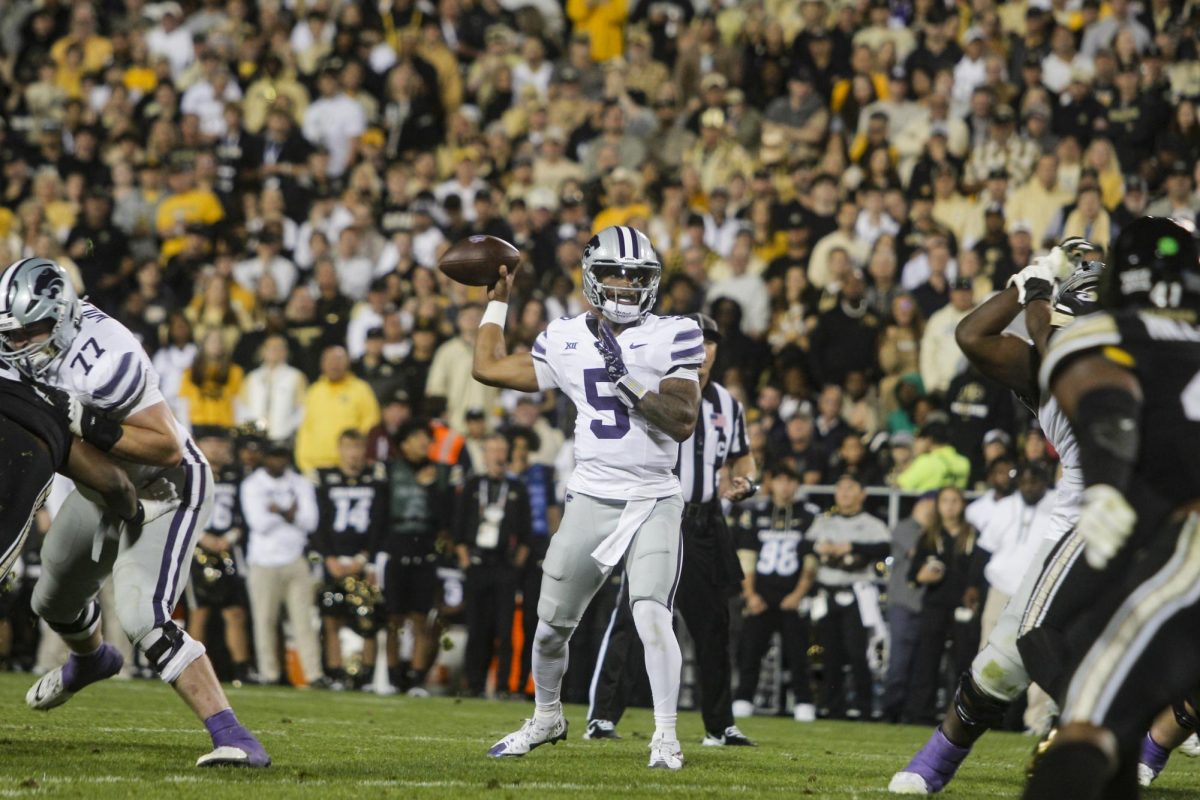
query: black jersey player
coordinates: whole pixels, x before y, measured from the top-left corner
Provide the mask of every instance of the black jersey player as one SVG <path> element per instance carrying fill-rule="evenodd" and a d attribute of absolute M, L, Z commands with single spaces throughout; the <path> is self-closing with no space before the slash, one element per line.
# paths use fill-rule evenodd
<path fill-rule="evenodd" d="M 354 684 L 361 689 L 369 686 L 375 669 L 380 596 L 372 562 L 379 548 L 385 509 L 386 468 L 381 462 L 368 467 L 366 437 L 357 430 L 347 429 L 339 438 L 339 466 L 317 470 L 316 479 L 320 521 L 311 541 L 313 549 L 321 558 L 324 569 L 324 584 L 320 597 L 320 608 L 323 624 L 326 673 L 337 687 L 344 685 L 347 679 L 339 638 L 341 626 L 348 625 L 365 638 L 361 668 L 354 674 Z"/>
<path fill-rule="evenodd" d="M 1072 666 L 1061 686 L 1049 687 L 1062 703 L 1061 728 L 1030 779 L 1026 798 L 1137 797 L 1136 770 L 1139 741 L 1155 713 L 1196 686 L 1200 670 L 1200 639 L 1193 635 L 1200 620 L 1200 467 L 1195 455 L 1200 448 L 1200 269 L 1196 244 L 1188 231 L 1167 218 L 1143 218 L 1129 225 L 1118 237 L 1099 290 L 1103 312 L 1077 321 L 1053 337 L 1039 376 L 1043 386 L 1053 391 L 1071 421 L 1081 449 L 1085 488 L 1079 525 L 1088 562 L 1097 570 L 1118 559 L 1132 563 L 1067 631 Z"/>

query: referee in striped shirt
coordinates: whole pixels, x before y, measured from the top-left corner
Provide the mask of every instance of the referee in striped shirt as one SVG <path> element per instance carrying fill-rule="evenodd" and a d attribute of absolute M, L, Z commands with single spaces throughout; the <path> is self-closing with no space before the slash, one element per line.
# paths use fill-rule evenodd
<path fill-rule="evenodd" d="M 743 576 L 732 535 L 728 530 L 721 506 L 721 497 L 735 502 L 751 496 L 758 490 L 753 477 L 757 469 L 748 447 L 743 407 L 723 386 L 709 380 L 721 335 L 715 321 L 705 314 L 692 315 L 703 332 L 706 357 L 700 371 L 702 398 L 699 423 L 691 437 L 680 445 L 676 469 L 686 504 L 683 515 L 683 568 L 675 601 L 694 643 L 700 688 L 700 704 L 706 732 L 704 746 L 753 746 L 752 742 L 737 729 L 732 716 L 729 599 L 738 592 Z M 617 738 L 616 727 L 624 711 L 631 677 L 626 670 L 642 663 L 625 581 L 598 655 L 589 696 L 589 723 L 584 739 Z M 722 469 L 727 467 L 728 478 L 725 492 L 720 491 Z"/>

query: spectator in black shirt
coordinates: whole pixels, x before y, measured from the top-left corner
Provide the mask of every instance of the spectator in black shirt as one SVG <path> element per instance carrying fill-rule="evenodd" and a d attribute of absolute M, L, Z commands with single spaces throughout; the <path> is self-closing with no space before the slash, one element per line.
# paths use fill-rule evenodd
<path fill-rule="evenodd" d="M 460 567 L 466 574 L 465 586 L 468 632 L 465 667 L 468 690 L 473 697 L 485 694 L 488 669 L 494 655 L 498 655 L 496 693 L 507 694 L 512 658 L 511 633 L 518 573 L 523 567 L 529 553 L 528 538 L 531 521 L 528 491 L 522 482 L 507 473 L 509 450 L 508 440 L 502 434 L 491 434 L 484 442 L 484 472 L 467 480 L 455 503 L 452 533 Z"/>
<path fill-rule="evenodd" d="M 940 667 L 946 642 L 952 640 L 949 680 L 968 670 L 979 645 L 980 632 L 979 621 L 974 609 L 965 607 L 963 603 L 978 532 L 964 519 L 965 503 L 961 490 L 948 486 L 938 492 L 933 525 L 922 533 L 910 562 L 909 581 L 924 588 L 920 621 L 920 632 L 902 721 L 915 724 L 933 724 L 938 687 L 942 684 Z"/>
<path fill-rule="evenodd" d="M 811 411 L 802 408 L 786 422 L 787 444 L 778 454 L 778 460 L 790 463 L 805 484 L 814 485 L 819 483 L 823 475 L 828 460 L 824 449 L 814 441 L 814 425 Z"/>
<path fill-rule="evenodd" d="M 66 245 L 67 252 L 78 266 L 86 289 L 92 302 L 104 308 L 111 308 L 118 290 L 133 272 L 133 262 L 130 257 L 128 240 L 123 232 L 111 222 L 111 203 L 107 191 L 101 187 L 93 185 L 86 194 L 81 217 L 69 234 Z"/>
<path fill-rule="evenodd" d="M 860 270 L 851 270 L 844 281 L 837 305 L 819 316 L 816 328 L 810 336 L 810 354 L 817 379 L 823 383 L 843 384 L 848 371 L 860 371 L 873 375 L 876 371 L 876 353 L 879 334 L 879 320 L 867 304 L 865 278 Z"/>

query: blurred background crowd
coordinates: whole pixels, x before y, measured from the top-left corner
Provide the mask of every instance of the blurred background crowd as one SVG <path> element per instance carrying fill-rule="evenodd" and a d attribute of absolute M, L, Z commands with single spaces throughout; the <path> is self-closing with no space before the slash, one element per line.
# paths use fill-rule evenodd
<path fill-rule="evenodd" d="M 218 600 L 190 597 L 193 629 L 225 630 L 225 675 L 285 680 L 275 627 L 289 617 L 292 683 L 349 684 L 375 651 L 344 658 L 337 644 L 362 604 L 387 610 L 390 674 L 372 685 L 523 693 L 521 620 L 570 470 L 573 409 L 561 396 L 494 391 L 471 380 L 469 365 L 484 295 L 447 281 L 435 267 L 448 244 L 479 232 L 513 241 L 525 255 L 507 330 L 510 350 L 529 348 L 548 320 L 585 311 L 579 270 L 583 245 L 599 228 L 620 223 L 646 231 L 664 264 L 660 312 L 710 312 L 724 334 L 712 375 L 745 404 L 752 451 L 764 474 L 763 503 L 776 476 L 794 476 L 817 506 L 847 514 L 832 485 L 850 475 L 859 505 L 895 528 L 891 553 L 858 577 L 884 590 L 884 616 L 860 615 L 869 654 L 854 644 L 851 712 L 917 720 L 934 714 L 944 654 L 951 673 L 977 641 L 988 588 L 1002 597 L 1004 533 L 986 531 L 1002 498 L 1043 506 L 1057 458 L 1023 405 L 968 367 L 953 337 L 957 322 L 1060 237 L 1083 236 L 1105 247 L 1132 218 L 1148 213 L 1196 222 L 1200 17 L 1192 0 L 484 0 L 190 0 L 186 2 L 5 0 L 0 23 L 0 263 L 36 255 L 63 263 L 88 299 L 132 328 L 152 355 L 175 413 L 195 428 L 233 498 L 292 498 L 242 509 L 201 543 L 193 585 L 235 580 Z M 333 496 L 346 480 L 394 498 L 415 485 L 429 492 L 431 533 L 441 537 L 438 586 L 379 591 L 374 561 L 402 520 Z M 508 508 L 529 521 L 484 547 L 460 500 L 489 475 L 516 479 Z M 22 667 L 41 666 L 26 597 L 37 572 L 36 541 L 5 597 L 10 624 L 0 625 L 0 648 Z M 460 682 L 438 641 L 460 621 L 479 631 Z M 348 551 L 331 532 L 378 524 L 371 547 Z M 285 545 L 254 545 L 264 517 L 286 520 Z M 838 635 L 817 624 L 800 649 L 818 657 Z M 589 644 L 577 644 L 574 697 L 587 688 Z M 943 488 L 983 492 L 973 517 Z M 876 701 L 864 701 L 859 655 L 874 667 Z M 779 679 L 750 700 L 784 709 Z M 487 672 L 498 642 L 500 669 Z"/>

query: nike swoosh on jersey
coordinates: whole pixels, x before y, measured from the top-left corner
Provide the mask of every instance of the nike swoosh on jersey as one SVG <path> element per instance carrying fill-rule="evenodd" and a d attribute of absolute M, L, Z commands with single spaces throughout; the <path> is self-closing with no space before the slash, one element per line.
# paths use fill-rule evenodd
<path fill-rule="evenodd" d="M 639 343 L 635 344 L 631 344 L 628 349 L 635 349 L 647 346 L 648 343 Z"/>

